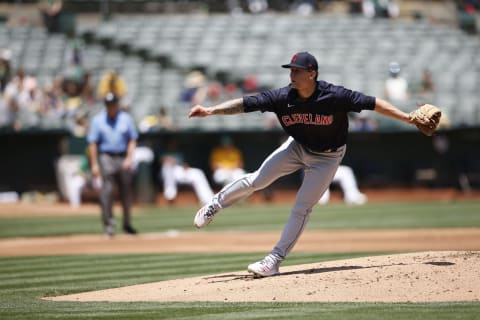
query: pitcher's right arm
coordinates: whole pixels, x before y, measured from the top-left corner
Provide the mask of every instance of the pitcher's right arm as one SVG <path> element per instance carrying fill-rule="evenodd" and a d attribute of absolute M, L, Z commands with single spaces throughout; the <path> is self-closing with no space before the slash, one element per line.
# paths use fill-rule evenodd
<path fill-rule="evenodd" d="M 205 107 L 201 105 L 196 105 L 192 107 L 189 114 L 189 118 L 196 117 L 204 117 L 212 115 L 228 115 L 244 113 L 243 98 L 236 98 L 238 99 L 233 99 L 214 106 L 209 107 Z"/>

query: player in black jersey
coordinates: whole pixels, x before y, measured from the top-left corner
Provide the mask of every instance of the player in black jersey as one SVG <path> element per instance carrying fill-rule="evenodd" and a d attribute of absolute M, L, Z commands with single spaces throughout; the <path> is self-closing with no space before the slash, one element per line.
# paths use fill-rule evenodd
<path fill-rule="evenodd" d="M 194 223 L 198 229 L 210 223 L 218 211 L 231 205 L 258 190 L 265 188 L 280 177 L 303 168 L 305 174 L 289 218 L 279 241 L 271 252 L 262 260 L 248 266 L 248 271 L 258 276 L 271 276 L 279 273 L 279 266 L 298 240 L 307 222 L 313 207 L 331 183 L 335 173 L 345 153 L 348 130 L 348 112 L 359 112 L 363 110 L 373 110 L 385 116 L 412 124 L 408 113 L 403 112 L 386 101 L 322 81 L 318 81 L 318 65 L 315 57 L 307 52 L 300 52 L 293 56 L 290 63 L 281 66 L 290 69 L 290 84 L 285 87 L 262 92 L 256 95 L 235 99 L 210 107 L 195 105 L 190 111 L 189 117 L 202 117 L 221 114 L 226 115 L 257 111 L 275 113 L 286 133 L 290 136 L 288 140 L 271 154 L 263 163 L 258 170 L 243 177 L 227 185 L 213 197 L 212 201 L 200 209 L 195 216 Z"/>

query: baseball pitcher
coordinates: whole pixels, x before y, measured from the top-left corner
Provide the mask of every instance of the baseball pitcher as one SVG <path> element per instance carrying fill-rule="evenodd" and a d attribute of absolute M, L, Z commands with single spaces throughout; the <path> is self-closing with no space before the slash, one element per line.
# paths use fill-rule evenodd
<path fill-rule="evenodd" d="M 360 112 L 364 110 L 373 110 L 385 116 L 417 126 L 424 134 L 431 135 L 438 125 L 441 113 L 438 109 L 431 105 L 427 108 L 421 108 L 409 114 L 398 109 L 387 101 L 323 81 L 318 80 L 318 66 L 316 58 L 308 52 L 300 52 L 293 56 L 290 63 L 281 66 L 290 69 L 290 84 L 285 87 L 262 92 L 256 95 L 230 100 L 217 105 L 206 107 L 197 104 L 190 109 L 189 117 L 204 117 L 214 115 L 229 115 L 257 111 L 275 113 L 289 138 L 266 159 L 258 170 L 226 185 L 221 191 L 214 195 L 211 201 L 197 212 L 194 219 L 194 224 L 198 229 L 208 225 L 219 211 L 232 205 L 241 199 L 268 186 L 278 178 L 303 168 L 305 174 L 287 223 L 278 242 L 270 253 L 262 260 L 248 266 L 248 271 L 257 276 L 265 277 L 278 274 L 280 264 L 292 249 L 302 233 L 306 225 L 313 207 L 328 188 L 340 163 L 345 154 L 348 129 L 348 112 Z"/>

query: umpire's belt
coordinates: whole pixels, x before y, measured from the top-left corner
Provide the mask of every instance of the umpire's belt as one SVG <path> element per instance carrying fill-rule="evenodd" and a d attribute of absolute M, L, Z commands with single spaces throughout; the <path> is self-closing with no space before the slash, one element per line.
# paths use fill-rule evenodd
<path fill-rule="evenodd" d="M 314 155 L 321 155 L 325 153 L 329 153 L 338 151 L 338 150 L 343 148 L 345 146 L 343 145 L 341 146 L 332 148 L 328 149 L 327 149 L 320 151 L 313 150 L 307 147 L 304 147 L 307 152 Z"/>
<path fill-rule="evenodd" d="M 100 152 L 100 154 L 105 154 L 111 156 L 121 157 L 125 157 L 127 153 L 125 152 Z"/>

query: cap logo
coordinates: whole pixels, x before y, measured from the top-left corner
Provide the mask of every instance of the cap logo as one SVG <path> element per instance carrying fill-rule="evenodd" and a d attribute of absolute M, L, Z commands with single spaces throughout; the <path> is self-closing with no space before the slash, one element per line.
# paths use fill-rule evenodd
<path fill-rule="evenodd" d="M 298 58 L 298 54 L 295 54 L 292 58 L 291 62 L 293 63 L 296 62 L 297 58 Z"/>

